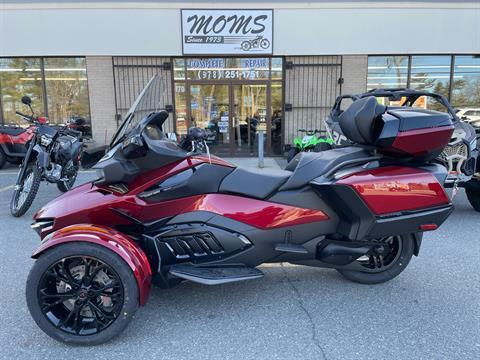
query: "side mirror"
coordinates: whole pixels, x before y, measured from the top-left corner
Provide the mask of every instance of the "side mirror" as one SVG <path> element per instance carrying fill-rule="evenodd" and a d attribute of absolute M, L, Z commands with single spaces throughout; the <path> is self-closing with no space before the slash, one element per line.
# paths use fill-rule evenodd
<path fill-rule="evenodd" d="M 22 103 L 28 106 L 31 106 L 32 101 L 30 97 L 25 95 L 25 96 L 22 97 L 21 100 Z"/>
<path fill-rule="evenodd" d="M 145 156 L 147 152 L 147 148 L 145 144 L 141 135 L 137 134 L 127 138 L 123 143 L 122 148 L 125 158 L 130 159 L 137 158 Z"/>

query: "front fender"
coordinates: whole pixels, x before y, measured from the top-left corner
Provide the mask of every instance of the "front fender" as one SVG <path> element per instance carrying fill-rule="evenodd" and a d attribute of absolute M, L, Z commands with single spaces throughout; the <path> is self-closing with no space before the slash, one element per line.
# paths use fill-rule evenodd
<path fill-rule="evenodd" d="M 32 255 L 34 259 L 38 258 L 41 254 L 49 249 L 62 244 L 73 242 L 86 242 L 96 244 L 107 248 L 114 252 L 124 260 L 132 270 L 137 282 L 139 293 L 139 301 L 142 306 L 146 303 L 150 289 L 152 275 L 151 268 L 146 255 L 140 247 L 125 235 L 113 229 L 103 226 L 99 226 L 88 224 L 81 224 L 66 227 L 56 231 L 46 237 Z"/>

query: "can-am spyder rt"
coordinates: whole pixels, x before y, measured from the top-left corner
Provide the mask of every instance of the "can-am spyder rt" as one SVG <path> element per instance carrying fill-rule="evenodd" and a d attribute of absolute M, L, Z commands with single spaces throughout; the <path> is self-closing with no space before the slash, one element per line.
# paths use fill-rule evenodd
<path fill-rule="evenodd" d="M 414 112 L 408 108 L 391 111 L 372 98 L 356 100 L 341 116 L 340 121 L 344 134 L 359 145 L 316 153 L 298 153 L 299 161 L 291 162 L 286 170 L 258 172 L 237 167 L 219 158 L 183 150 L 165 136 L 162 126 L 169 114 L 163 110 L 147 113 L 145 109 L 155 109 L 155 102 L 150 100 L 158 87 L 153 78 L 130 111 L 115 137 L 110 150 L 96 166 L 100 177 L 61 196 L 39 210 L 32 225 L 43 240 L 33 255 L 36 261 L 29 275 L 26 288 L 27 303 L 32 316 L 42 330 L 55 339 L 72 344 L 100 344 L 119 334 L 126 326 L 139 306 L 146 304 L 151 283 L 167 289 L 185 280 L 210 285 L 260 278 L 264 275 L 257 265 L 269 262 L 283 262 L 336 269 L 349 280 L 369 284 L 385 282 L 397 276 L 405 269 L 413 255 L 418 255 L 423 232 L 437 229 L 452 211 L 452 205 L 442 186 L 447 173 L 445 167 L 431 162 L 449 141 L 453 128 L 450 116 L 432 111 Z"/>

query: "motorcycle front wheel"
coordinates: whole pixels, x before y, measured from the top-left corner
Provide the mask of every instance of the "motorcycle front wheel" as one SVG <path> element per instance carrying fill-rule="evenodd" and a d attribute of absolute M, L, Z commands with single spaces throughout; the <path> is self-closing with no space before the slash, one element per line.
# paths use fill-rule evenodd
<path fill-rule="evenodd" d="M 365 270 L 355 271 L 338 269 L 339 273 L 349 280 L 355 282 L 365 284 L 377 284 L 386 282 L 398 276 L 406 267 L 409 263 L 414 253 L 414 240 L 412 235 L 406 235 L 402 236 L 392 236 L 376 240 L 380 245 L 384 243 L 389 246 L 390 252 L 384 255 L 370 254 L 362 256 L 355 261 Z"/>
<path fill-rule="evenodd" d="M 76 180 L 78 173 L 79 167 L 78 165 L 74 165 L 72 161 L 70 161 L 65 167 L 64 171 L 62 173 L 62 179 L 65 179 L 56 183 L 58 189 L 62 192 L 66 192 L 72 189 Z"/>
<path fill-rule="evenodd" d="M 41 173 L 40 169 L 35 165 L 37 164 L 33 164 L 28 166 L 23 176 L 15 187 L 12 196 L 10 204 L 10 209 L 12 216 L 19 217 L 25 214 L 32 204 L 35 198 L 39 188 L 41 180 Z"/>
<path fill-rule="evenodd" d="M 34 264 L 28 276 L 26 287 L 26 298 L 29 311 L 36 323 L 47 335 L 61 342 L 77 345 L 96 345 L 105 343 L 121 333 L 130 322 L 139 306 L 139 296 L 137 284 L 132 271 L 124 260 L 107 248 L 94 244 L 78 242 L 59 245 L 41 255 Z"/>

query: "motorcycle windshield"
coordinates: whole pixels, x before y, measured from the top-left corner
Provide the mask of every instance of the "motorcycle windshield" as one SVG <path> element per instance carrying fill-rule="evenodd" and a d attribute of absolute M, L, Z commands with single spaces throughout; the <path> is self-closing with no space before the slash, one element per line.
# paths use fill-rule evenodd
<path fill-rule="evenodd" d="M 165 87 L 161 78 L 157 75 L 154 75 L 149 81 L 137 97 L 127 113 L 122 123 L 115 134 L 110 144 L 110 148 L 114 146 L 125 139 L 146 115 L 160 110 L 161 99 L 163 95 L 163 91 Z"/>

